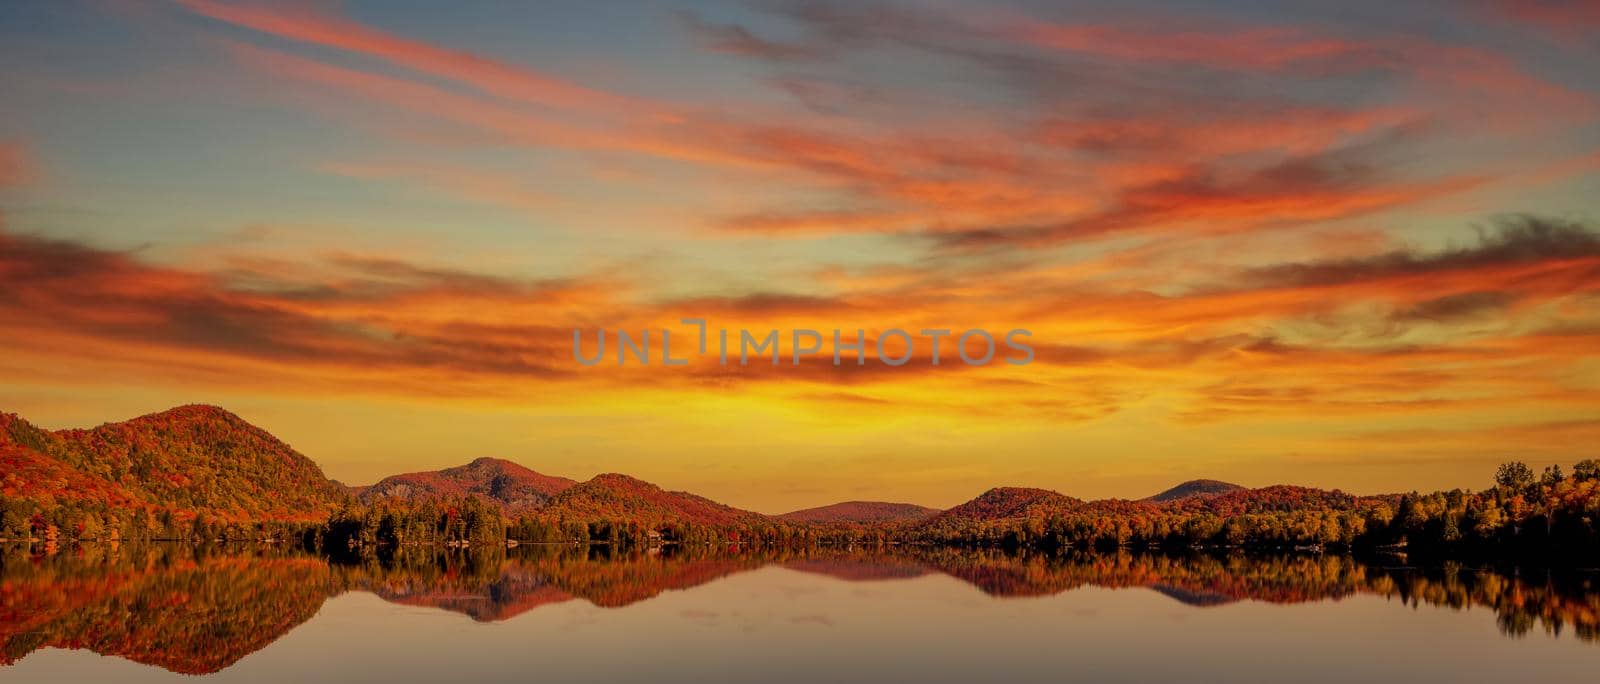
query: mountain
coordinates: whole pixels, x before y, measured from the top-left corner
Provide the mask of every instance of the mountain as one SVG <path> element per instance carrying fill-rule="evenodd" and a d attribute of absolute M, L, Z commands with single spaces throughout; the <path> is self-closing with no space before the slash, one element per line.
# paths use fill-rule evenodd
<path fill-rule="evenodd" d="M 932 518 L 927 522 L 935 524 L 963 521 L 991 521 L 1039 515 L 1052 511 L 1064 511 L 1083 505 L 1082 500 L 1045 489 L 1014 487 L 992 488 L 974 499 L 942 512 Z"/>
<path fill-rule="evenodd" d="M 864 501 L 851 501 L 795 511 L 775 516 L 781 520 L 806 523 L 880 523 L 914 521 L 925 519 L 938 514 L 940 510 L 914 504 Z"/>
<path fill-rule="evenodd" d="M 157 514 L 168 512 L 185 519 L 195 512 L 225 522 L 310 521 L 323 519 L 347 497 L 342 488 L 328 480 L 316 464 L 270 434 L 222 408 L 194 404 L 94 428 L 46 431 L 12 414 L 0 414 L 0 489 L 6 498 L 31 503 L 45 509 L 76 500 L 115 509 L 138 509 Z"/>
<path fill-rule="evenodd" d="M 496 503 L 509 512 L 521 512 L 542 507 L 555 495 L 577 484 L 574 480 L 542 474 L 510 461 L 492 458 L 479 458 L 466 465 L 435 471 L 419 472 L 390 476 L 368 487 L 352 489 L 361 502 L 370 503 L 383 499 L 411 500 L 478 495 Z"/>
<path fill-rule="evenodd" d="M 1184 482 L 1162 492 L 1147 498 L 1145 501 L 1161 503 L 1185 498 L 1193 496 L 1208 496 L 1222 494 L 1247 489 L 1242 486 L 1222 481 L 1206 479 L 1196 479 Z"/>
<path fill-rule="evenodd" d="M 1335 490 L 1286 485 L 1275 485 L 1256 489 L 1239 489 L 1208 496 L 1193 496 L 1166 502 L 1161 507 L 1176 512 L 1206 512 L 1221 516 L 1228 516 L 1296 511 L 1339 511 L 1354 510 L 1363 505 L 1389 501 L 1387 497 L 1359 497 Z"/>
<path fill-rule="evenodd" d="M 765 515 L 727 506 L 687 492 L 666 491 L 651 483 L 624 475 L 609 473 L 575 485 L 555 495 L 540 512 L 549 516 L 581 520 L 608 519 L 634 521 L 646 524 L 669 522 L 689 523 L 701 525 L 735 525 L 760 523 L 767 520 Z"/>

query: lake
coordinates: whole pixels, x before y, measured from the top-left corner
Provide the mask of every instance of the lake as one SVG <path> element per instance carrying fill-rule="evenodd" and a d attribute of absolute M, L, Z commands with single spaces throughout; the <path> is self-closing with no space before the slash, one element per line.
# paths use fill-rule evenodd
<path fill-rule="evenodd" d="M 1600 668 L 1600 572 L 1491 570 L 1455 564 L 1411 566 L 1398 558 L 1364 562 L 1338 555 L 1019 554 L 938 548 L 764 550 L 699 548 L 621 551 L 607 547 L 541 546 L 470 552 L 414 548 L 334 559 L 267 546 L 87 545 L 48 554 L 17 547 L 0 554 L 0 682 L 171 681 L 262 682 L 816 682 L 1299 681 L 1510 681 L 1595 682 Z"/>

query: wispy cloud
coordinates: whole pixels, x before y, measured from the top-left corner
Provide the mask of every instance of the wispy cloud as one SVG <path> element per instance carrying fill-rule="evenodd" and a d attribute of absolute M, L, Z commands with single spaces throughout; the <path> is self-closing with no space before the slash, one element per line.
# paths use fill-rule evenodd
<path fill-rule="evenodd" d="M 446 78 L 471 85 L 488 94 L 529 103 L 594 112 L 618 114 L 640 109 L 645 113 L 654 112 L 649 103 L 586 87 L 558 77 L 476 55 L 470 52 L 445 48 L 421 41 L 406 39 L 330 13 L 315 11 L 306 5 L 239 4 L 206 0 L 177 0 L 187 9 L 208 18 L 290 40 L 324 46 L 383 60 L 419 73 Z"/>
<path fill-rule="evenodd" d="M 675 13 L 676 18 L 704 49 L 718 53 L 780 61 L 791 60 L 806 60 L 819 58 L 823 54 L 813 46 L 779 41 L 760 37 L 744 26 L 734 23 L 721 23 L 708 21 L 696 12 L 686 10 Z"/>

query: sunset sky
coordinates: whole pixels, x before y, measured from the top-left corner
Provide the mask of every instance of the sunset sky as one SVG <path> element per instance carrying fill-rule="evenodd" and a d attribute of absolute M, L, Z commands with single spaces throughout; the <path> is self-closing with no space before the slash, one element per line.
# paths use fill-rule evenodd
<path fill-rule="evenodd" d="M 1517 458 L 1536 466 L 1600 456 L 1600 3 L 1515 2 L 1022 2 L 980 10 L 966 2 L 488 3 L 279 3 L 106 1 L 7 3 L 0 21 L 0 408 L 51 428 L 90 426 L 188 403 L 218 404 L 275 433 L 348 484 L 495 455 L 574 479 L 614 470 L 768 514 L 855 498 L 951 506 L 996 485 L 1039 486 L 1082 497 L 1142 497 L 1191 477 L 1335 487 L 1361 493 L 1485 486 L 1496 463 Z M 792 366 L 581 367 L 572 357 L 572 330 L 668 328 L 689 347 L 688 316 L 731 330 L 942 328 L 1031 329 L 1038 359 L 1028 366 L 909 363 L 835 367 L 823 356 Z"/>

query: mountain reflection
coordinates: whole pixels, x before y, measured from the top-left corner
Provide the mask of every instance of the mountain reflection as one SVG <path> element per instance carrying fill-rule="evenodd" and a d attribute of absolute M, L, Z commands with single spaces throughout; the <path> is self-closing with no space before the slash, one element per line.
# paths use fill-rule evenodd
<path fill-rule="evenodd" d="M 8 665 L 41 648 L 85 649 L 185 674 L 217 673 L 313 618 L 326 600 L 347 592 L 367 592 L 393 603 L 446 610 L 485 622 L 503 621 L 547 605 L 579 600 L 614 609 L 767 565 L 854 582 L 902 581 L 936 573 L 954 577 L 993 597 L 1041 597 L 1085 587 L 1151 589 L 1190 606 L 1213 606 L 1239 601 L 1310 602 L 1368 594 L 1397 599 L 1401 604 L 1493 609 L 1502 634 L 1518 636 L 1539 628 L 1558 635 L 1568 627 L 1583 641 L 1600 642 L 1600 589 L 1591 573 L 1507 572 L 1449 564 L 1428 568 L 1378 565 L 1332 555 L 1013 554 L 948 548 L 812 549 L 791 550 L 684 548 L 619 550 L 608 547 L 540 546 L 467 552 L 414 548 L 334 559 L 270 547 L 227 547 L 90 545 L 46 556 L 15 548 L 0 553 L 0 664 Z"/>

